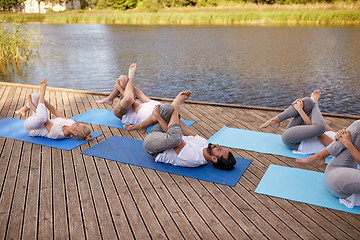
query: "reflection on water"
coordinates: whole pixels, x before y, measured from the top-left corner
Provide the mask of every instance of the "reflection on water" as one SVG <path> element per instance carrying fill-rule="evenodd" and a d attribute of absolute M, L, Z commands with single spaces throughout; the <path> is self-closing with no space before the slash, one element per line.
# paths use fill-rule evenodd
<path fill-rule="evenodd" d="M 309 95 L 313 89 L 321 89 L 323 94 L 320 104 L 322 111 L 360 115 L 359 85 L 360 73 L 359 69 L 360 57 L 360 27 L 254 27 L 232 26 L 140 26 L 89 24 L 58 25 L 44 24 L 32 24 L 31 27 L 36 28 L 43 34 L 43 45 L 40 50 L 41 59 L 28 62 L 21 71 L 9 68 L 7 74 L 0 75 L 0 81 L 36 84 L 43 78 L 47 78 L 50 86 L 106 92 L 110 92 L 115 78 L 120 74 L 125 74 L 131 62 L 137 62 L 138 66 L 136 74 L 135 84 L 149 96 L 166 97 L 171 98 L 184 89 L 193 90 L 192 100 L 276 107 L 286 107 L 296 98 Z"/>

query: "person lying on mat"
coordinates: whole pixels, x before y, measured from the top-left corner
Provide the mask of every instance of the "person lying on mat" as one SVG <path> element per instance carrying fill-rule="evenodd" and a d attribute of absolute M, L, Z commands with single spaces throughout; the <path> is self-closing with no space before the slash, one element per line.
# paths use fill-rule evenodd
<path fill-rule="evenodd" d="M 314 90 L 311 95 L 311 97 L 307 97 L 295 100 L 291 106 L 278 115 L 272 118 L 260 126 L 260 129 L 265 128 L 271 125 L 280 126 L 280 122 L 290 118 L 293 118 L 288 125 L 282 135 L 282 140 L 285 145 L 294 150 L 295 153 L 311 154 L 319 152 L 332 142 L 335 135 L 335 132 L 329 127 L 327 125 L 319 109 L 318 102 L 321 95 L 321 90 Z"/>
<path fill-rule="evenodd" d="M 91 133 L 90 127 L 82 123 L 76 122 L 71 119 L 65 117 L 61 114 L 49 103 L 44 99 L 45 94 L 47 86 L 47 80 L 43 79 L 40 83 L 40 94 L 36 93 L 29 95 L 27 103 L 23 107 L 16 111 L 16 113 L 25 116 L 30 109 L 33 110 L 32 116 L 29 117 L 25 120 L 24 125 L 25 130 L 29 133 L 30 136 L 38 136 L 45 137 L 53 139 L 62 139 L 70 137 L 74 137 L 81 140 L 88 140 L 92 138 Z M 57 117 L 53 119 L 49 119 L 48 116 L 47 109 Z"/>
<path fill-rule="evenodd" d="M 341 130 L 335 135 L 335 140 L 322 151 L 305 159 L 298 159 L 295 161 L 302 163 L 307 163 L 314 162 L 319 165 L 325 165 L 325 158 L 331 155 L 333 156 L 325 170 L 325 183 L 332 194 L 342 199 L 341 202 L 351 208 L 355 205 L 360 206 L 360 170 L 357 168 L 360 163 L 360 120 L 357 120 L 348 127 Z"/>
<path fill-rule="evenodd" d="M 154 157 L 156 162 L 161 162 L 184 167 L 197 167 L 211 162 L 216 168 L 227 170 L 233 170 L 236 160 L 228 148 L 217 145 L 211 144 L 205 139 L 197 135 L 186 126 L 179 118 L 179 109 L 181 104 L 190 97 L 191 93 L 190 91 L 183 91 L 185 92 L 180 92 L 171 104 L 164 104 L 155 107 L 153 114 L 158 121 L 153 127 L 150 132 L 145 138 L 143 144 L 145 151 Z"/>
<path fill-rule="evenodd" d="M 148 118 L 152 113 L 153 110 L 156 105 L 160 105 L 160 102 L 152 100 L 148 97 L 141 91 L 133 85 L 136 67 L 136 63 L 132 63 L 129 68 L 128 77 L 124 75 L 120 75 L 115 81 L 114 87 L 112 93 L 104 99 L 96 101 L 98 103 L 106 103 L 112 105 L 115 98 L 120 95 L 120 101 L 115 105 L 114 110 L 114 115 L 120 119 L 123 123 L 134 124 L 141 122 Z M 142 104 L 135 100 L 136 97 L 140 99 L 143 103 Z"/>

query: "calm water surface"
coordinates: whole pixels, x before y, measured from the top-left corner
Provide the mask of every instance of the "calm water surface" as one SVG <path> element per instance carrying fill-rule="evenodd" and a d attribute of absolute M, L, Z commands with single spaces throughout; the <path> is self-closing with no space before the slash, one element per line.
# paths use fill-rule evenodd
<path fill-rule="evenodd" d="M 114 80 L 119 74 L 126 74 L 130 63 L 134 62 L 138 63 L 135 84 L 149 96 L 166 97 L 171 98 L 184 89 L 193 90 L 192 100 L 276 107 L 287 107 L 294 99 L 309 95 L 313 89 L 321 89 L 323 93 L 320 105 L 322 110 L 328 112 L 360 115 L 359 81 L 360 77 L 360 27 L 254 27 L 232 26 L 146 26 L 91 24 L 54 25 L 50 24 L 31 24 L 30 26 L 39 30 L 43 37 L 43 43 L 40 50 L 41 59 L 34 59 L 23 66 L 22 71 L 10 69 L 0 75 L 0 81 L 33 84 L 37 84 L 43 78 L 47 78 L 49 86 L 106 92 L 110 92 L 113 86 Z"/>

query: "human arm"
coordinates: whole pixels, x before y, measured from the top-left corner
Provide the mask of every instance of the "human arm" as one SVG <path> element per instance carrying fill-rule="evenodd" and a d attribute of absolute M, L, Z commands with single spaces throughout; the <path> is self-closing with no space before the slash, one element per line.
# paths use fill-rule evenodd
<path fill-rule="evenodd" d="M 152 113 L 152 114 L 160 125 L 164 132 L 167 132 L 168 127 L 168 123 L 161 117 L 160 112 L 160 105 L 159 105 L 155 106 L 155 107 Z"/>
<path fill-rule="evenodd" d="M 33 104 L 31 95 L 29 95 L 28 98 L 28 103 L 31 109 L 32 109 L 35 113 L 37 109 L 35 105 Z"/>
<path fill-rule="evenodd" d="M 54 116 L 63 118 L 67 119 L 69 118 L 67 118 L 57 110 L 54 106 L 49 103 L 50 102 L 45 101 L 45 105 L 46 107 Z"/>
<path fill-rule="evenodd" d="M 340 133 L 341 135 L 342 130 L 341 130 L 336 134 L 335 139 L 335 141 L 334 141 L 329 145 L 327 147 L 328 150 L 332 156 L 338 156 L 346 147 L 338 140 Z M 360 132 L 360 120 L 358 120 L 354 122 L 345 130 L 348 130 L 350 134 L 351 138 L 351 142 L 354 142 L 358 133 Z"/>
<path fill-rule="evenodd" d="M 178 154 L 179 154 L 184 147 L 185 147 L 186 143 L 183 139 L 180 144 L 181 145 L 179 145 L 176 147 L 174 149 L 177 155 Z"/>
<path fill-rule="evenodd" d="M 146 103 L 144 102 L 149 102 L 152 100 L 144 94 L 141 90 L 136 87 L 134 87 L 134 92 L 137 98 L 139 98 L 142 102 Z"/>
<path fill-rule="evenodd" d="M 340 130 L 335 137 L 336 141 L 337 140 L 344 145 L 344 146 L 350 153 L 358 164 L 360 164 L 360 153 L 353 144 L 352 141 L 351 133 L 345 128 L 341 130 Z"/>
<path fill-rule="evenodd" d="M 307 126 L 308 125 L 312 125 L 312 122 L 310 118 L 305 112 L 303 109 L 303 103 L 302 99 L 298 99 L 296 100 L 292 103 L 292 104 L 299 114 Z"/>
<path fill-rule="evenodd" d="M 179 123 L 180 126 L 183 134 L 185 136 L 196 136 L 196 134 L 186 126 L 184 122 L 180 120 Z"/>

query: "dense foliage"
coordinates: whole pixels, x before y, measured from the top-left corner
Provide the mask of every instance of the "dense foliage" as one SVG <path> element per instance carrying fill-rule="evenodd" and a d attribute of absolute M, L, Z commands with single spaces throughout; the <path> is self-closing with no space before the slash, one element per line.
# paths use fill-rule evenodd
<path fill-rule="evenodd" d="M 122 10 L 135 9 L 133 8 L 148 10 L 152 11 L 156 11 L 162 8 L 186 7 L 190 6 L 205 7 L 226 6 L 231 5 L 251 3 L 264 4 L 281 4 L 288 5 L 295 4 L 318 3 L 333 3 L 341 1 L 344 2 L 356 2 L 360 1 L 360 0 L 80 0 L 82 9 L 89 9 L 87 8 L 96 9 L 115 9 Z M 6 10 L 19 9 L 22 5 L 25 0 L 0 0 L 0 9 Z M 51 2 L 55 4 L 71 0 L 45 0 L 47 2 Z M 37 0 L 40 1 L 44 1 L 44 0 Z"/>
<path fill-rule="evenodd" d="M 225 6 L 230 4 L 228 3 L 237 4 L 255 3 L 260 4 L 295 4 L 318 3 L 334 3 L 340 0 L 81 0 L 84 1 L 93 1 L 86 4 L 90 6 L 95 6 L 100 9 L 110 8 L 115 9 L 125 10 L 129 9 L 138 8 L 142 9 L 143 8 L 149 10 L 156 11 L 161 8 L 185 7 L 190 6 L 205 7 L 214 6 Z M 356 2 L 360 0 L 344 0 L 350 2 Z M 98 1 L 95 4 L 94 1 Z"/>
<path fill-rule="evenodd" d="M 25 0 L 0 0 L 0 8 L 3 10 L 9 10 L 19 8 L 20 6 Z"/>

